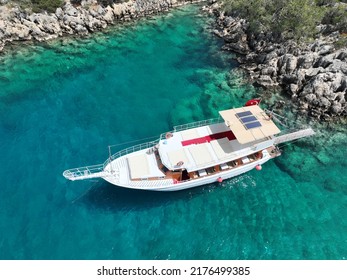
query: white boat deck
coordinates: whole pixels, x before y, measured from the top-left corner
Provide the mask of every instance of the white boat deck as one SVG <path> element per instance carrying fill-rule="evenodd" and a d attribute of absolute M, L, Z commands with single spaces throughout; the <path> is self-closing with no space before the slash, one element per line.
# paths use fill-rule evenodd
<path fill-rule="evenodd" d="M 269 137 L 244 144 L 240 144 L 236 139 L 229 140 L 228 136 L 217 139 L 209 139 L 210 136 L 222 133 L 230 133 L 230 129 L 223 123 L 219 123 L 215 124 L 172 133 L 172 136 L 167 139 L 161 140 L 159 144 L 159 151 L 162 162 L 168 169 L 173 170 L 184 168 L 189 172 L 198 170 L 230 161 L 273 145 L 273 138 Z"/>
<path fill-rule="evenodd" d="M 219 112 L 225 122 L 223 124 L 220 119 L 212 119 L 174 127 L 175 132 L 167 134 L 167 139 L 140 144 L 118 152 L 109 156 L 112 161 L 108 160 L 103 164 L 88 166 L 66 170 L 63 172 L 64 177 L 70 180 L 81 180 L 101 177 L 112 184 L 130 188 L 163 191 L 181 190 L 230 178 L 244 173 L 278 155 L 268 148 L 274 145 L 314 134 L 313 130 L 309 128 L 290 132 L 276 137 L 280 130 L 258 105 L 221 111 Z M 262 150 L 262 157 L 248 156 L 257 152 Z M 194 173 L 182 176 L 181 170 Z M 166 173 L 165 167 L 171 171 L 179 171 Z M 192 181 L 186 178 L 194 178 Z M 212 170 L 213 165 L 217 167 Z"/>
<path fill-rule="evenodd" d="M 156 162 L 155 154 L 151 151 L 149 154 L 147 150 L 147 152 L 141 152 L 131 155 L 128 156 L 127 159 L 128 164 L 130 173 L 130 178 L 133 179 L 145 179 L 153 177 L 164 177 L 165 175 L 158 167 L 157 160 Z"/>
<path fill-rule="evenodd" d="M 141 150 L 137 152 L 118 158 L 112 161 L 112 169 L 109 164 L 105 169 L 113 175 L 112 181 L 117 184 L 125 185 L 131 182 L 141 181 L 153 178 L 152 179 L 164 178 L 165 174 L 159 169 L 156 159 L 155 155 L 152 150 Z M 172 183 L 172 179 L 168 181 Z"/>
<path fill-rule="evenodd" d="M 155 188 L 159 186 L 167 186 L 173 184 L 173 179 L 164 179 L 163 177 L 164 175 L 156 163 L 154 154 L 147 154 L 146 151 L 139 151 L 135 155 L 131 154 L 130 157 L 126 156 L 123 156 L 112 161 L 112 172 L 109 164 L 105 169 L 112 175 L 104 178 L 111 183 L 118 185 L 141 189 L 144 188 L 148 189 Z M 143 168 L 146 172 L 139 171 L 143 166 L 141 165 L 137 166 L 133 166 L 133 164 L 143 164 L 143 160 L 149 160 L 144 164 L 148 166 Z M 132 176 L 144 176 L 141 178 L 132 178 Z M 138 161 L 137 156 L 141 161 L 133 162 L 134 159 Z M 147 178 L 155 178 L 157 179 L 151 180 Z M 130 158 L 132 163 L 130 165 L 129 162 Z M 158 180 L 157 178 L 162 178 Z"/>

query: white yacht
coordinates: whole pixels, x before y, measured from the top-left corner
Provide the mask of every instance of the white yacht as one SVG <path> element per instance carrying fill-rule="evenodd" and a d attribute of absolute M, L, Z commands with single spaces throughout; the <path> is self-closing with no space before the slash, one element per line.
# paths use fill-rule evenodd
<path fill-rule="evenodd" d="M 280 155 L 278 144 L 308 136 L 313 135 L 314 131 L 310 128 L 293 130 L 282 133 L 273 120 L 272 114 L 259 108 L 258 101 L 253 100 L 244 107 L 220 111 L 220 117 L 216 119 L 211 119 L 174 127 L 173 131 L 164 133 L 155 141 L 134 146 L 110 155 L 108 159 L 102 164 L 66 170 L 63 174 L 65 178 L 73 181 L 97 178 L 101 178 L 117 186 L 134 189 L 157 191 L 176 191 L 196 187 L 206 184 L 220 182 L 254 169 L 260 170 L 263 164 L 269 160 Z"/>

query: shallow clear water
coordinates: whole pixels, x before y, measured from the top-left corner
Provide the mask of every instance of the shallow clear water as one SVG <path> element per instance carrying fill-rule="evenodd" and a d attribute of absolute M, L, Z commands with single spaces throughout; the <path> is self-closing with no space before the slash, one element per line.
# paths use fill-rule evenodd
<path fill-rule="evenodd" d="M 0 164 L 0 259 L 344 259 L 347 255 L 347 214 L 346 131 L 341 125 L 334 128 L 316 126 L 318 133 L 316 137 L 284 147 L 282 156 L 266 164 L 261 172 L 253 171 L 225 182 L 174 193 L 155 193 L 121 189 L 102 181 L 69 182 L 61 174 L 66 168 L 101 163 L 107 158 L 107 145 L 158 135 L 176 125 L 217 116 L 219 110 L 241 105 L 258 93 L 249 85 L 243 84 L 235 71 L 228 73 L 237 66 L 230 55 L 220 51 L 221 42 L 209 34 L 207 17 L 198 16 L 198 6 L 188 6 L 155 18 L 110 29 L 106 32 L 82 39 L 65 39 L 43 44 L 17 47 L 0 57 Z"/>

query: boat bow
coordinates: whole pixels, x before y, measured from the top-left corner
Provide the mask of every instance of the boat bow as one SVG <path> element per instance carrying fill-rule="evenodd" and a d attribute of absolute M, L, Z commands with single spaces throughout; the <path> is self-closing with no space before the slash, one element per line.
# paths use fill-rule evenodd
<path fill-rule="evenodd" d="M 62 175 L 67 179 L 72 180 L 70 181 L 81 180 L 97 178 L 100 178 L 109 176 L 109 172 L 104 170 L 104 164 L 100 164 L 98 165 L 88 166 L 65 170 Z"/>

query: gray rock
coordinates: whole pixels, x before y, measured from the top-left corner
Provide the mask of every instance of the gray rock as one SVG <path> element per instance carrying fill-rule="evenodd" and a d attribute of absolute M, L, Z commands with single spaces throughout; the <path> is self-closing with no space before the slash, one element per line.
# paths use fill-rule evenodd
<path fill-rule="evenodd" d="M 278 85 L 278 83 L 274 82 L 269 76 L 265 75 L 262 75 L 260 76 L 256 79 L 255 84 L 256 86 L 260 86 L 266 88 L 270 87 L 274 87 Z"/>
<path fill-rule="evenodd" d="M 330 89 L 331 87 L 332 92 L 336 92 L 339 91 L 344 90 L 345 86 L 345 81 L 346 77 L 342 74 L 340 73 L 336 73 L 333 77 L 333 79 L 330 84 Z"/>
<path fill-rule="evenodd" d="M 57 18 L 61 20 L 63 18 L 64 14 L 64 13 L 63 9 L 59 7 L 58 9 L 57 7 L 55 14 L 57 17 Z"/>
<path fill-rule="evenodd" d="M 111 24 L 114 20 L 113 9 L 109 6 L 108 5 L 105 9 L 105 13 L 102 18 L 108 23 Z"/>
<path fill-rule="evenodd" d="M 65 16 L 66 15 L 76 17 L 77 17 L 78 13 L 78 11 L 75 7 L 68 3 L 69 4 L 65 4 L 64 9 Z"/>
<path fill-rule="evenodd" d="M 41 31 L 41 30 L 36 24 L 31 21 L 24 19 L 23 20 L 23 25 L 27 26 L 30 30 L 31 34 L 35 39 L 39 40 L 41 38 L 45 37 L 45 33 Z"/>
<path fill-rule="evenodd" d="M 215 29 L 211 32 L 214 32 L 212 33 L 221 38 L 223 38 L 223 36 L 222 32 L 216 29 Z"/>
<path fill-rule="evenodd" d="M 308 103 L 312 104 L 317 102 L 317 98 L 315 94 L 311 93 L 309 95 L 308 93 L 305 97 L 305 99 Z"/>
<path fill-rule="evenodd" d="M 232 17 L 228 16 L 226 18 L 225 16 L 223 23 L 225 27 L 230 29 L 231 28 L 232 28 L 239 23 L 238 22 L 238 21 Z"/>
<path fill-rule="evenodd" d="M 255 62 L 257 58 L 257 54 L 253 52 L 247 54 L 241 59 L 241 63 L 245 63 L 256 64 Z"/>
<path fill-rule="evenodd" d="M 91 6 L 89 10 L 89 12 L 93 17 L 97 18 L 101 18 L 105 13 L 105 9 L 100 5 L 95 5 L 97 6 Z"/>
<path fill-rule="evenodd" d="M 306 79 L 310 79 L 315 76 L 316 76 L 320 73 L 324 72 L 324 68 L 320 67 L 318 68 L 312 68 L 308 69 L 305 73 L 305 77 Z"/>
<path fill-rule="evenodd" d="M 20 24 L 16 23 L 13 25 L 7 25 L 5 32 L 5 35 L 8 37 L 13 38 L 17 40 L 27 40 L 31 39 L 30 30 L 27 26 Z"/>
<path fill-rule="evenodd" d="M 326 68 L 333 63 L 334 59 L 333 56 L 329 55 L 330 56 L 323 56 L 318 59 L 314 65 L 315 69 L 317 67 L 321 67 Z"/>
<path fill-rule="evenodd" d="M 335 95 L 334 102 L 337 102 L 341 104 L 345 104 L 346 103 L 345 96 L 345 92 L 337 92 Z"/>
<path fill-rule="evenodd" d="M 256 63 L 261 64 L 265 64 L 266 56 L 266 54 L 264 53 L 259 53 L 256 58 Z"/>
<path fill-rule="evenodd" d="M 264 68 L 260 71 L 261 75 L 271 76 L 270 77 L 277 75 L 276 74 L 276 68 L 271 66 L 269 67 Z"/>
<path fill-rule="evenodd" d="M 328 65 L 327 71 L 334 73 L 335 73 L 341 72 L 347 75 L 347 63 L 343 61 L 336 59 L 335 58 L 329 66 Z"/>
<path fill-rule="evenodd" d="M 287 57 L 286 66 L 286 73 L 291 73 L 296 69 L 297 65 L 297 57 L 293 56 L 287 55 L 288 59 Z"/>
<path fill-rule="evenodd" d="M 327 108 L 331 106 L 331 102 L 325 97 L 321 97 L 318 99 L 318 103 L 320 107 Z"/>
<path fill-rule="evenodd" d="M 280 73 L 283 74 L 290 74 L 296 69 L 297 65 L 297 57 L 291 54 L 285 54 L 279 59 L 278 60 L 278 68 L 280 69 Z"/>
<path fill-rule="evenodd" d="M 32 22 L 36 24 L 36 25 L 42 32 L 51 34 L 55 34 L 60 35 L 61 31 L 60 25 L 57 16 L 54 14 L 50 15 L 42 14 L 33 14 L 28 17 L 28 19 Z"/>
<path fill-rule="evenodd" d="M 238 42 L 236 43 L 230 43 L 226 44 L 221 48 L 224 50 L 226 50 L 234 52 L 241 54 L 245 54 L 249 53 L 250 50 L 248 44 L 245 42 Z"/>
<path fill-rule="evenodd" d="M 73 27 L 78 34 L 87 34 L 88 32 L 87 28 L 84 26 L 80 24 L 77 24 Z"/>
<path fill-rule="evenodd" d="M 245 34 L 239 33 L 235 32 L 237 33 L 233 33 L 226 35 L 224 35 L 222 36 L 225 42 L 228 43 L 236 43 L 240 41 L 244 41 Z"/>
<path fill-rule="evenodd" d="M 124 15 L 124 9 L 123 4 L 113 4 L 113 12 L 115 17 L 119 19 L 120 18 Z"/>
<path fill-rule="evenodd" d="M 289 89 L 292 94 L 296 94 L 298 92 L 299 88 L 300 87 L 296 84 L 290 84 L 289 87 Z"/>
<path fill-rule="evenodd" d="M 277 64 L 278 56 L 276 51 L 275 50 L 273 51 L 269 53 L 268 52 L 264 60 L 265 63 L 270 63 L 270 61 L 276 60 L 276 63 L 273 65 L 276 65 Z"/>
<path fill-rule="evenodd" d="M 323 45 L 322 47 L 321 45 L 318 51 L 319 56 L 320 55 L 324 55 L 329 54 L 333 52 L 334 48 L 332 45 Z"/>
<path fill-rule="evenodd" d="M 347 50 L 342 50 L 338 52 L 336 58 L 336 59 L 340 59 L 339 60 L 347 62 Z"/>
<path fill-rule="evenodd" d="M 343 109 L 342 105 L 340 103 L 336 102 L 334 102 L 334 103 L 330 108 L 330 112 L 335 115 L 338 115 L 342 113 Z"/>
<path fill-rule="evenodd" d="M 291 84 L 296 84 L 298 80 L 298 79 L 297 75 L 293 74 L 286 74 L 281 77 L 282 84 L 288 85 Z"/>
<path fill-rule="evenodd" d="M 299 56 L 297 64 L 298 68 L 302 68 L 307 69 L 312 67 L 318 58 L 318 54 L 316 53 L 307 53 L 307 54 Z"/>

